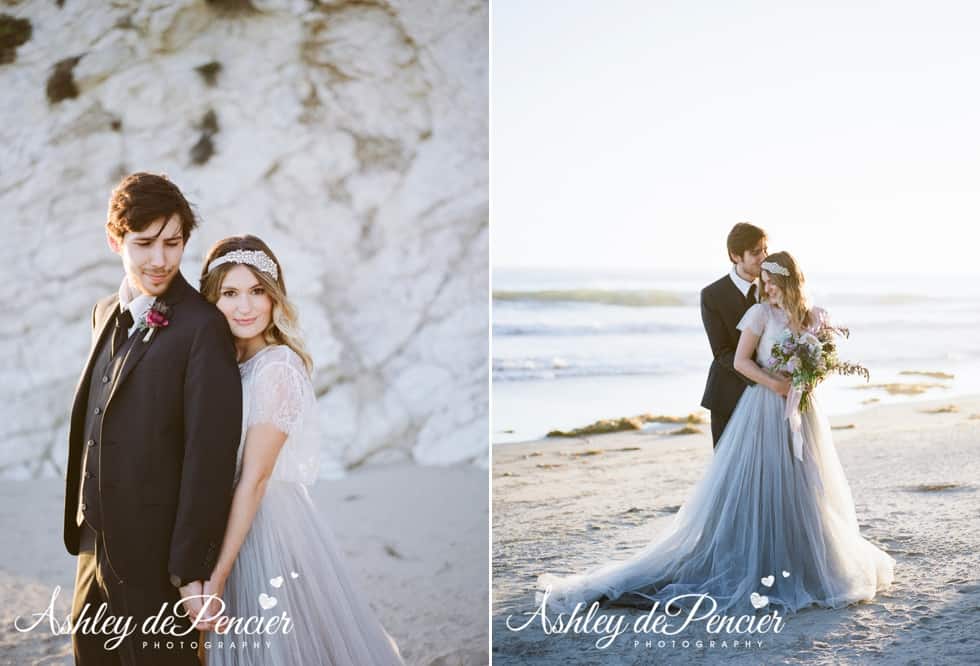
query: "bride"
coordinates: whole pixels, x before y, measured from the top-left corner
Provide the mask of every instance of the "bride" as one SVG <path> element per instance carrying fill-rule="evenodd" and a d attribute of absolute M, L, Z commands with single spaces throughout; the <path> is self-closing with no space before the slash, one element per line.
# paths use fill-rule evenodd
<path fill-rule="evenodd" d="M 741 332 L 735 359 L 735 370 L 757 383 L 745 389 L 719 441 L 711 463 L 666 532 L 628 560 L 605 564 L 581 574 L 564 577 L 541 575 L 537 584 L 546 591 L 548 606 L 570 613 L 578 603 L 600 600 L 648 608 L 682 594 L 707 594 L 718 603 L 717 612 L 740 610 L 752 613 L 768 604 L 790 614 L 810 605 L 834 608 L 871 598 L 892 583 L 895 560 L 860 535 L 850 490 L 833 445 L 830 428 L 816 399 L 802 415 L 803 450 L 794 450 L 792 433 L 785 416 L 788 381 L 764 370 L 774 343 L 785 330 L 816 330 L 828 319 L 824 309 L 808 308 L 803 292 L 804 277 L 791 254 L 780 252 L 768 256 L 762 266 L 764 301 L 750 307 L 737 326 Z"/>
<path fill-rule="evenodd" d="M 211 647 L 207 653 L 209 666 L 257 664 L 280 666 L 333 665 L 402 665 L 396 646 L 375 617 L 365 597 L 352 582 L 331 531 L 321 519 L 306 490 L 318 473 L 318 442 L 315 398 L 311 379 L 312 361 L 296 332 L 296 313 L 287 299 L 281 266 L 269 247 L 257 237 L 246 235 L 220 240 L 207 254 L 201 278 L 201 293 L 225 315 L 235 339 L 243 388 L 243 441 L 238 454 L 235 487 L 227 527 L 212 577 L 204 586 L 204 595 L 216 594 L 226 601 L 224 615 L 233 618 L 269 618 L 286 612 L 293 625 L 291 632 L 259 637 L 210 632 L 207 637 Z M 216 623 L 202 621 L 216 610 L 207 606 L 198 627 L 214 628 Z M 250 646 L 258 641 L 259 647 L 239 647 L 244 638 Z"/>

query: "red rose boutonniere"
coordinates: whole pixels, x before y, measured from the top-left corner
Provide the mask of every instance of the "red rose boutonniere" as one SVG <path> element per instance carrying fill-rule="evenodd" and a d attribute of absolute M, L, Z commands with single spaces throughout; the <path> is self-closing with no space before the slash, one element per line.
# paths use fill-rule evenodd
<path fill-rule="evenodd" d="M 141 319 L 139 323 L 139 331 L 148 330 L 143 339 L 144 343 L 149 342 L 155 330 L 169 325 L 170 321 L 171 308 L 166 304 L 160 301 L 156 301 Z"/>

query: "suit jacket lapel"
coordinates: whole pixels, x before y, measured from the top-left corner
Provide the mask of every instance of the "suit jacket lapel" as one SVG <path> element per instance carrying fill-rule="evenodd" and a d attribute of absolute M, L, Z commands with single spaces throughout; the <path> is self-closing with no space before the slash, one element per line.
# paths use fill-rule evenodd
<path fill-rule="evenodd" d="M 734 301 L 739 304 L 739 309 L 743 311 L 747 309 L 747 299 L 746 297 L 735 283 L 729 275 L 727 282 L 730 286 Z"/>
<path fill-rule="evenodd" d="M 108 398 L 106 408 L 122 384 L 142 358 L 154 340 L 158 337 L 158 333 L 153 335 L 148 342 L 142 339 L 147 333 L 142 330 L 137 330 L 132 334 L 135 339 L 129 342 L 129 347 L 123 360 L 119 375 Z"/>
<path fill-rule="evenodd" d="M 113 397 L 156 339 L 165 334 L 163 330 L 154 333 L 148 342 L 143 340 L 146 334 L 146 330 L 137 330 L 132 334 L 139 338 L 132 341 L 123 361 L 119 376 L 115 383 L 108 399 L 106 407 L 111 403 Z M 171 307 L 181 300 L 190 287 L 178 271 L 167 291 L 158 299 Z"/>
<path fill-rule="evenodd" d="M 93 364 L 96 359 L 107 334 L 112 328 L 111 324 L 113 323 L 118 315 L 118 299 L 114 298 L 108 305 L 109 313 L 102 322 L 91 349 L 87 361 L 75 392 L 75 397 L 73 403 L 73 411 L 82 407 L 79 403 L 82 393 L 81 389 L 89 382 Z"/>

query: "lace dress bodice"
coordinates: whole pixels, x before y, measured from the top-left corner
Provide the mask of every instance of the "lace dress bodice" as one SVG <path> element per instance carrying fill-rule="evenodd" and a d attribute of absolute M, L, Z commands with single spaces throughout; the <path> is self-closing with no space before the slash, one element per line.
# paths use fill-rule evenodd
<path fill-rule="evenodd" d="M 748 330 L 759 336 L 756 352 L 756 361 L 761 367 L 766 368 L 771 357 L 771 352 L 774 345 L 783 333 L 789 328 L 788 319 L 785 311 L 768 303 L 757 303 L 749 308 L 736 327 L 741 331 Z M 827 320 L 827 313 L 823 308 L 813 307 L 810 311 L 810 323 L 805 330 L 815 333 Z"/>
<path fill-rule="evenodd" d="M 266 636 L 255 647 L 243 648 L 248 632 L 207 633 L 208 666 L 293 666 L 310 664 L 404 666 L 396 645 L 375 615 L 372 604 L 348 569 L 341 546 L 324 518 L 325 507 L 314 505 L 307 487 L 319 476 L 318 413 L 313 385 L 301 358 L 286 345 L 268 346 L 240 365 L 243 391 L 243 444 L 240 448 L 236 474 L 240 474 L 249 427 L 267 423 L 286 435 L 271 475 L 225 585 L 223 597 L 229 618 L 263 618 L 287 612 L 294 630 Z"/>
<path fill-rule="evenodd" d="M 286 434 L 287 438 L 280 451 L 270 480 L 291 482 L 310 485 L 316 481 L 319 465 L 319 431 L 314 390 L 302 359 L 289 347 L 282 345 L 269 345 L 239 366 L 242 380 L 243 403 L 242 439 L 236 466 L 236 482 L 240 475 L 248 428 L 258 424 L 269 424 Z"/>

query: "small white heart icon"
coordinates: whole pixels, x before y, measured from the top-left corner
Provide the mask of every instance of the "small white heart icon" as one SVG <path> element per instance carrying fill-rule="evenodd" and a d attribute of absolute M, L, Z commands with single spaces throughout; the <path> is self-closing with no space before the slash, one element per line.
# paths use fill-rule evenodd
<path fill-rule="evenodd" d="M 790 572 L 784 570 L 782 571 L 782 575 L 785 579 L 786 578 L 790 576 Z"/>
<path fill-rule="evenodd" d="M 754 591 L 750 596 L 750 600 L 754 608 L 759 609 L 768 605 L 770 599 L 766 596 L 760 595 Z"/>
<path fill-rule="evenodd" d="M 259 602 L 261 607 L 265 610 L 272 608 L 277 605 L 278 601 L 276 597 L 272 597 L 262 592 L 259 596 Z"/>
<path fill-rule="evenodd" d="M 775 579 L 773 575 L 769 575 L 760 579 L 760 582 L 765 586 L 770 588 L 773 584 Z"/>
<path fill-rule="evenodd" d="M 278 588 L 282 586 L 284 580 L 282 576 L 278 576 L 269 580 L 270 583 L 273 587 Z"/>
<path fill-rule="evenodd" d="M 290 576 L 291 574 L 291 578 L 295 579 L 299 577 L 299 575 L 297 572 L 293 571 L 291 571 Z"/>

